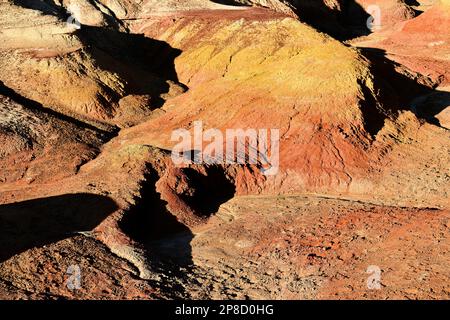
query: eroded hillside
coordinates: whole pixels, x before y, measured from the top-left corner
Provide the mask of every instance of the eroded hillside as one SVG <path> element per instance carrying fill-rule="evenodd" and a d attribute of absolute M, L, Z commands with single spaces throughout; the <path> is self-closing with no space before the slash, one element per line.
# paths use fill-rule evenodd
<path fill-rule="evenodd" d="M 368 28 L 368 1 L 264 1 L 40 0 L 0 1 L 0 245 L 0 298 L 73 299 L 245 298 L 256 299 L 448 298 L 449 220 L 450 153 L 448 72 L 450 11 L 446 1 L 375 1 L 383 16 L 379 28 Z M 250 161 L 251 149 L 244 149 L 244 163 L 196 163 L 177 165 L 170 154 L 175 146 L 173 131 L 183 129 L 194 136 L 199 120 L 204 128 L 224 133 L 229 129 L 271 129 L 279 131 L 279 161 L 276 175 L 265 175 L 262 164 Z M 368 266 L 382 269 L 382 290 L 371 290 L 366 284 Z M 78 289 L 66 285 L 75 266 L 84 280 Z M 194 153 L 206 143 L 188 149 Z"/>

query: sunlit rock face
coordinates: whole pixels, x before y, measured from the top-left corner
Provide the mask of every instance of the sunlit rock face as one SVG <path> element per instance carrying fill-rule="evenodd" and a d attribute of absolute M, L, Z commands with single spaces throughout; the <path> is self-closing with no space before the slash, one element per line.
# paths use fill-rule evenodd
<path fill-rule="evenodd" d="M 450 155 L 449 114 L 449 1 L 238 0 L 234 1 L 161 0 L 0 0 L 0 279 L 0 299 L 181 299 L 367 299 L 442 299 L 448 296 Z M 367 288 L 367 270 L 388 270 L 382 274 L 383 291 Z M 187 147 L 182 154 L 174 152 L 177 146 Z M 231 135 L 243 131 L 243 141 Z M 77 283 L 77 272 L 82 272 L 82 283 Z"/>

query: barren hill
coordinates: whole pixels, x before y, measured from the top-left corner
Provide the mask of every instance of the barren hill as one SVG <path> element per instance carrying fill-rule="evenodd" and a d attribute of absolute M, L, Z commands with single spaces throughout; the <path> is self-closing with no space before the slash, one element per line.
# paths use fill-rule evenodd
<path fill-rule="evenodd" d="M 369 1 L 238 1 L 26 0 L 0 1 L 0 247 L 0 298 L 141 299 L 180 298 L 211 299 L 381 299 L 448 298 L 450 159 L 448 64 L 448 2 L 377 1 L 383 17 L 381 29 L 367 29 Z M 215 132 L 215 147 L 245 161 L 175 163 L 172 152 L 179 141 L 172 139 L 177 131 L 189 136 L 188 155 L 205 155 L 205 131 Z M 252 142 L 251 130 L 279 132 L 279 139 L 267 146 L 273 152 L 260 162 L 251 162 L 252 146 L 241 149 L 218 139 L 231 130 L 242 130 L 244 143 Z M 382 273 L 382 290 L 371 290 L 366 283 L 368 267 L 378 266 Z M 74 288 L 67 284 L 74 270 L 81 270 L 82 286 Z M 202 126 L 200 143 L 195 140 L 199 122 Z M 269 176 L 264 165 L 277 170 Z"/>

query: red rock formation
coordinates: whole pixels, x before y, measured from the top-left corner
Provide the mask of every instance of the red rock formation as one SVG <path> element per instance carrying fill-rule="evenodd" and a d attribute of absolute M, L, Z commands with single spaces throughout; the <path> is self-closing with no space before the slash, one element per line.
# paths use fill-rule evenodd
<path fill-rule="evenodd" d="M 449 289 L 446 281 L 448 261 L 449 133 L 445 114 L 448 92 L 437 84 L 447 84 L 447 35 L 444 31 L 448 1 L 444 1 L 415 18 L 405 1 L 379 1 L 389 22 L 383 30 L 362 30 L 366 22 L 365 1 L 352 8 L 342 1 L 244 1 L 259 8 L 226 5 L 204 0 L 172 1 L 143 1 L 139 7 L 134 1 L 25 1 L 0 1 L 0 248 L 0 298 L 140 299 L 165 298 L 274 298 L 297 299 L 326 298 L 444 298 Z M 196 121 L 202 121 L 203 129 L 278 129 L 280 133 L 280 168 L 277 176 L 264 176 L 261 163 L 176 165 L 171 157 L 173 130 L 184 129 L 193 132 Z M 366 270 L 371 264 L 383 269 L 383 290 L 373 292 L 366 286 Z M 75 291 L 67 286 L 68 268 L 75 265 L 83 269 L 83 286 Z M 79 7 L 80 30 L 65 22 L 71 5 Z M 336 40 L 368 35 L 346 43 Z M 431 19 L 438 19 L 442 25 L 432 25 Z"/>

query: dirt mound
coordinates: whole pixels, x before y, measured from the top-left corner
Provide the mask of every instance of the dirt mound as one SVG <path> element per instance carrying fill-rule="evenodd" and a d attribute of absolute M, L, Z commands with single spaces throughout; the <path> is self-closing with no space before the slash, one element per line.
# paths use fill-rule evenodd
<path fill-rule="evenodd" d="M 4 31 L 1 34 L 0 59 L 4 67 L 0 71 L 0 79 L 9 87 L 27 98 L 71 116 L 97 120 L 122 125 L 120 120 L 114 122 L 115 115 L 119 113 L 122 117 L 127 108 L 120 110 L 119 100 L 129 95 L 138 95 L 153 101 L 145 107 L 149 110 L 156 108 L 168 97 L 181 93 L 184 89 L 170 73 L 170 60 L 176 56 L 177 52 L 160 42 L 117 30 L 85 25 L 79 30 L 61 20 L 59 15 L 42 14 L 39 10 L 27 9 L 7 3 L 1 3 L 3 16 L 0 20 Z M 165 54 L 168 60 L 161 60 L 152 67 L 147 62 L 154 60 L 154 54 Z M 158 76 L 158 71 L 162 64 L 168 64 L 167 74 Z M 130 114 L 129 117 L 141 117 L 147 113 L 131 108 L 131 112 L 138 111 L 137 115 Z M 13 12 L 15 19 L 9 19 Z"/>
<path fill-rule="evenodd" d="M 410 41 L 421 34 L 417 24 L 428 17 L 446 17 L 435 8 L 446 8 L 446 1 L 412 19 L 407 1 L 380 1 L 390 22 L 383 30 L 367 30 L 366 1 L 245 1 L 246 6 L 220 1 L 142 1 L 88 0 L 36 1 L 0 1 L 0 247 L 0 297 L 48 299 L 255 298 L 311 299 L 316 298 L 443 298 L 448 292 L 447 277 L 449 173 L 448 90 L 438 84 L 446 83 L 446 34 L 434 29 L 432 38 Z M 252 133 L 267 132 L 276 139 L 263 146 L 263 160 L 253 161 L 254 146 L 240 148 L 240 142 L 221 140 L 233 129 L 244 131 L 244 143 L 254 141 Z M 174 131 L 187 136 L 185 157 L 196 161 L 179 165 L 171 153 L 175 146 Z M 368 267 L 378 267 L 383 290 L 371 291 L 366 282 Z M 224 147 L 225 156 L 217 163 L 203 152 L 214 137 L 216 151 Z M 418 72 L 424 70 L 440 71 L 436 66 L 445 71 L 436 77 Z M 82 283 L 74 287 L 73 276 L 82 269 Z M 340 41 L 364 35 L 351 43 Z M 412 62 L 406 68 L 400 59 Z"/>
<path fill-rule="evenodd" d="M 448 39 L 450 36 L 448 31 L 450 24 L 450 2 L 446 0 L 442 0 L 437 2 L 434 6 L 415 19 L 406 23 L 398 37 L 404 36 L 407 37 L 411 37 L 421 35 L 415 40 L 420 42 L 424 41 L 432 41 L 438 39 Z"/>
<path fill-rule="evenodd" d="M 11 94 L 11 99 L 0 94 L 0 139 L 2 146 L 0 154 L 0 164 L 1 170 L 0 179 L 1 183 L 10 183 L 14 182 L 27 184 L 61 179 L 74 174 L 85 163 L 92 159 L 98 154 L 100 145 L 112 137 L 113 133 L 104 132 L 69 118 L 62 120 L 58 116 L 37 107 L 21 105 L 12 99 L 23 101 L 16 95 Z M 0 88 L 3 94 L 5 88 Z"/>
<path fill-rule="evenodd" d="M 390 58 L 406 66 L 411 69 L 431 78 L 439 85 L 444 87 L 450 84 L 450 76 L 448 71 L 450 66 L 449 57 L 450 49 L 449 45 L 450 37 L 448 31 L 450 24 L 450 6 L 447 0 L 443 1 L 436 1 L 423 7 L 424 12 L 414 18 L 401 23 L 391 30 L 380 33 L 376 33 L 366 38 L 355 42 L 355 44 L 367 47 L 374 47 L 379 48 L 385 51 L 389 54 Z"/>
<path fill-rule="evenodd" d="M 304 192 L 364 194 L 373 192 L 372 186 L 366 182 L 369 172 L 384 171 L 369 158 L 387 158 L 394 146 L 401 142 L 388 137 L 393 129 L 403 136 L 402 127 L 418 128 L 419 123 L 408 110 L 410 101 L 416 94 L 424 94 L 431 89 L 425 80 L 421 86 L 410 79 L 415 76 L 407 70 L 396 70 L 395 65 L 381 57 L 371 63 L 357 52 L 323 35 L 291 18 L 276 18 L 260 20 L 260 16 L 249 17 L 241 21 L 231 21 L 221 13 L 212 25 L 207 15 L 203 21 L 191 16 L 172 20 L 171 16 L 150 18 L 146 25 L 133 26 L 145 31 L 148 36 L 166 41 L 183 52 L 174 62 L 180 81 L 191 88 L 187 93 L 172 100 L 163 107 L 165 114 L 146 123 L 121 133 L 121 139 L 131 139 L 135 143 L 149 143 L 170 150 L 174 144 L 170 140 L 172 131 L 181 128 L 192 129 L 193 120 L 203 120 L 206 128 L 216 128 L 223 131 L 227 128 L 280 128 L 280 175 L 275 178 L 265 178 L 260 175 L 248 174 L 244 168 L 236 178 L 239 193 L 268 192 Z M 408 179 L 394 183 L 408 184 Z M 257 40 L 252 34 L 260 34 Z"/>

